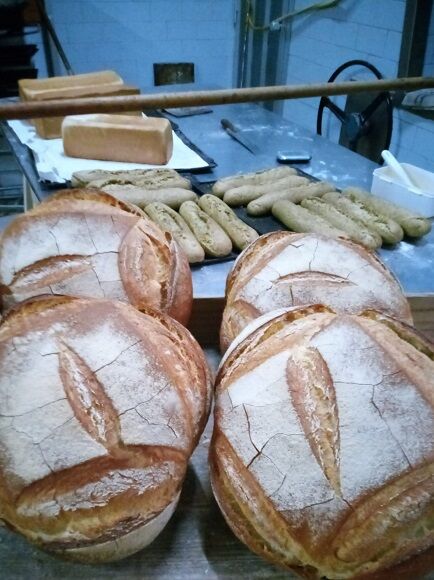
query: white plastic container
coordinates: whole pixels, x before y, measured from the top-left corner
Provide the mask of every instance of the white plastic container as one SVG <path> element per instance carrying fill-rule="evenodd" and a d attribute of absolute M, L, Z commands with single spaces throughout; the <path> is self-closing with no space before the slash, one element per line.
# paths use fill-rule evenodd
<path fill-rule="evenodd" d="M 425 170 L 410 164 L 402 163 L 411 180 L 419 189 L 411 188 L 397 182 L 397 179 L 393 171 L 390 167 L 386 166 L 375 169 L 373 173 L 373 180 L 371 188 L 371 192 L 379 197 L 414 211 L 426 217 L 434 217 L 434 173 Z"/>

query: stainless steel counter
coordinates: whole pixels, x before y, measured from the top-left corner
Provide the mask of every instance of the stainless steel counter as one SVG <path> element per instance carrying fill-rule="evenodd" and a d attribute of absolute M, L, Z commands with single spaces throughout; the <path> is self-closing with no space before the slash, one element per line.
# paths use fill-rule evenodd
<path fill-rule="evenodd" d="M 374 163 L 359 155 L 265 109 L 254 103 L 214 106 L 211 113 L 181 118 L 167 115 L 196 146 L 217 162 L 215 170 L 196 175 L 199 181 L 212 181 L 224 176 L 277 166 L 276 155 L 279 150 L 307 150 L 312 156 L 311 162 L 300 166 L 305 172 L 320 179 L 330 181 L 338 187 L 358 186 L 370 190 L 373 170 L 377 167 Z M 434 295 L 434 229 L 429 235 L 416 242 L 405 241 L 395 246 L 380 249 L 379 255 L 400 280 L 406 295 Z M 194 296 L 198 298 L 223 298 L 226 276 L 233 263 L 227 262 L 193 269 Z M 22 169 L 36 196 L 42 199 L 59 187 L 39 183 L 29 149 L 20 143 L 11 129 L 4 124 L 5 134 Z M 233 139 L 221 128 L 220 121 L 223 117 L 228 118 L 259 146 L 260 154 L 254 155 Z M 189 86 L 180 85 L 177 90 L 185 90 Z M 178 88 L 174 85 L 171 90 Z"/>
<path fill-rule="evenodd" d="M 196 176 L 201 181 L 208 181 L 240 172 L 253 171 L 278 165 L 275 154 L 280 150 L 308 150 L 312 156 L 312 162 L 298 166 L 304 171 L 320 179 L 332 182 L 338 187 L 358 186 L 370 190 L 373 171 L 377 165 L 363 157 L 274 114 L 254 104 L 214 106 L 213 113 L 190 117 L 173 119 L 190 139 L 216 161 L 219 165 L 210 173 Z M 404 241 L 395 246 L 380 249 L 378 254 L 399 279 L 407 295 L 434 295 L 434 230 L 429 235 L 415 242 Z M 193 273 L 194 295 L 201 298 L 223 296 L 226 276 L 232 265 L 231 261 L 219 264 L 195 269 Z M 227 135 L 220 125 L 221 117 L 229 118 L 252 140 L 256 142 L 260 149 L 260 155 L 254 155 Z"/>

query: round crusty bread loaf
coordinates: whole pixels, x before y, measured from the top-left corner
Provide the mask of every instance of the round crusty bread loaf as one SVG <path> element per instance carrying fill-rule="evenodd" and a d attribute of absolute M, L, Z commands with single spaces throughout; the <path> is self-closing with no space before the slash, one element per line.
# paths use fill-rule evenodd
<path fill-rule="evenodd" d="M 220 368 L 216 383 L 215 425 L 210 453 L 212 487 L 225 518 L 236 535 L 253 551 L 310 579 L 328 578 L 335 579 L 353 578 L 380 572 L 434 547 L 433 521 L 434 509 L 434 347 L 408 326 L 374 311 L 360 315 L 336 314 L 321 305 L 290 309 L 266 321 L 256 319 L 232 344 Z M 390 573 L 382 577 L 387 579 L 400 577 Z"/>
<path fill-rule="evenodd" d="M 144 313 L 119 302 L 57 296 L 36 298 L 11 309 L 0 326 L 0 519 L 44 549 L 78 560 L 96 562 L 120 559 L 144 547 L 161 531 L 176 506 L 189 458 L 205 425 L 210 403 L 211 391 L 209 372 L 201 349 L 187 330 L 168 316 L 149 309 Z"/>
<path fill-rule="evenodd" d="M 412 320 L 410 309 L 399 284 L 390 272 L 374 254 L 348 240 L 334 239 L 317 234 L 297 234 L 281 231 L 261 236 L 239 256 L 228 278 L 226 286 L 226 301 L 220 333 L 220 344 L 223 352 L 231 342 L 250 321 L 267 312 L 280 308 L 319 303 L 329 306 L 338 312 L 357 313 L 367 309 L 376 309 L 410 324 Z"/>
<path fill-rule="evenodd" d="M 182 323 L 187 323 L 192 305 L 192 281 L 187 256 L 168 233 L 164 233 L 139 210 L 134 209 L 106 194 L 100 195 L 94 191 L 71 190 L 39 205 L 35 209 L 16 218 L 5 230 L 0 239 L 0 294 L 4 309 L 30 297 L 46 293 L 115 299 L 130 303 L 137 308 L 150 307 L 166 312 Z"/>

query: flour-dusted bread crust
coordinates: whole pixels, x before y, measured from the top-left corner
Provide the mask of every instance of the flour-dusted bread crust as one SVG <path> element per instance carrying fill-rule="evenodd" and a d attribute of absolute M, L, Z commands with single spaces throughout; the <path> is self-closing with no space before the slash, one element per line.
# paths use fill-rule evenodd
<path fill-rule="evenodd" d="M 228 278 L 226 288 L 226 303 L 223 315 L 220 337 L 223 351 L 248 323 L 259 316 L 275 309 L 318 303 L 324 304 L 339 312 L 358 313 L 366 309 L 375 309 L 411 324 L 412 319 L 409 305 L 402 292 L 399 284 L 390 272 L 374 254 L 349 241 L 330 238 L 316 234 L 295 234 L 281 231 L 263 235 L 246 249 L 238 258 Z"/>
<path fill-rule="evenodd" d="M 106 194 L 99 195 L 97 191 L 70 190 L 18 217 L 6 228 L 0 240 L 0 288 L 4 310 L 24 299 L 41 294 L 62 294 L 100 298 L 109 298 L 128 302 L 139 309 L 147 306 L 164 311 L 183 323 L 188 321 L 192 304 L 192 281 L 187 256 L 168 233 L 164 233 L 139 210 Z"/>
<path fill-rule="evenodd" d="M 255 552 L 278 564 L 295 569 L 305 578 L 361 578 L 365 574 L 378 573 L 433 547 L 434 481 L 434 346 L 407 325 L 371 310 L 361 315 L 336 314 L 321 305 L 291 309 L 266 321 L 254 320 L 255 331 L 244 330 L 244 339 L 236 340 L 219 370 L 216 382 L 215 426 L 210 453 L 212 487 L 227 521 L 237 536 Z M 388 579 L 398 577 L 391 571 L 382 577 Z M 423 577 L 416 574 L 407 578 Z"/>
<path fill-rule="evenodd" d="M 211 389 L 209 372 L 201 349 L 187 330 L 168 316 L 149 309 L 142 313 L 130 306 L 119 302 L 58 296 L 36 298 L 9 311 L 0 327 L 0 519 L 41 547 L 65 556 L 86 561 L 105 561 L 118 559 L 142 548 L 161 531 L 176 506 L 189 458 L 205 425 L 210 405 Z"/>

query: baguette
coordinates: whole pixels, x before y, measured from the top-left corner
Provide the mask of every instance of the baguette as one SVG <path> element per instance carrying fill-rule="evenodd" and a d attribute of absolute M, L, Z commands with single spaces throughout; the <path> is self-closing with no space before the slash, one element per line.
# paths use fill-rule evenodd
<path fill-rule="evenodd" d="M 323 199 L 334 206 L 350 218 L 355 219 L 361 222 L 370 230 L 380 235 L 386 244 L 394 244 L 399 242 L 403 239 L 404 233 L 400 225 L 393 220 L 382 214 L 377 214 L 370 210 L 361 202 L 353 201 L 348 198 L 336 192 L 331 192 L 324 195 Z"/>
<path fill-rule="evenodd" d="M 214 257 L 223 257 L 228 255 L 232 250 L 232 242 L 223 229 L 209 216 L 199 208 L 197 204 L 191 201 L 186 201 L 181 206 L 179 212 L 190 228 L 207 255 Z"/>
<path fill-rule="evenodd" d="M 198 202 L 200 207 L 204 211 L 220 225 L 228 235 L 237 249 L 242 250 L 258 237 L 258 233 L 244 222 L 238 218 L 226 203 L 215 196 L 211 194 L 207 194 L 200 197 Z"/>
<path fill-rule="evenodd" d="M 350 218 L 333 206 L 318 198 L 312 198 L 301 201 L 301 206 L 307 209 L 316 215 L 322 217 L 333 226 L 338 228 L 347 233 L 350 239 L 364 246 L 369 249 L 376 249 L 381 247 L 382 239 L 378 234 L 369 231 L 362 223 Z"/>
<path fill-rule="evenodd" d="M 270 169 L 252 173 L 231 176 L 218 180 L 213 186 L 212 193 L 218 197 L 222 197 L 224 193 L 230 189 L 244 185 L 256 185 L 270 183 L 284 177 L 291 175 L 296 175 L 296 170 L 292 168 L 284 166 L 285 167 L 277 167 Z"/>
<path fill-rule="evenodd" d="M 281 200 L 274 203 L 272 207 L 272 212 L 273 216 L 280 220 L 287 228 L 293 231 L 301 233 L 316 233 L 330 236 L 331 237 L 348 237 L 343 231 L 330 225 L 326 220 L 312 213 L 306 209 L 287 200 Z"/>
<path fill-rule="evenodd" d="M 431 224 L 430 220 L 416 213 L 393 203 L 386 201 L 359 188 L 348 188 L 342 193 L 353 201 L 357 201 L 361 202 L 372 211 L 386 215 L 397 222 L 402 228 L 407 236 L 414 237 L 421 237 L 429 233 L 431 229 Z"/>
<path fill-rule="evenodd" d="M 121 182 L 140 186 L 146 189 L 174 188 L 180 188 L 191 189 L 191 182 L 187 179 L 178 174 L 175 170 L 166 168 L 158 168 L 156 169 L 140 169 L 111 171 L 98 169 L 92 170 L 84 170 L 73 173 L 71 179 L 71 185 L 74 187 L 99 187 L 106 184 Z"/>
<path fill-rule="evenodd" d="M 178 209 L 184 201 L 196 201 L 198 197 L 193 191 L 181 188 L 150 189 L 150 190 L 129 184 L 123 185 L 113 185 L 102 186 L 101 190 L 110 194 L 119 199 L 136 205 L 143 209 L 150 203 L 159 202 L 167 205 L 173 209 Z"/>
<path fill-rule="evenodd" d="M 162 230 L 171 233 L 175 239 L 183 249 L 187 255 L 189 263 L 195 263 L 202 262 L 205 257 L 204 251 L 184 220 L 179 214 L 168 206 L 162 203 L 154 202 L 146 206 L 145 211 L 152 221 L 158 225 Z"/>
<path fill-rule="evenodd" d="M 247 204 L 265 194 L 276 191 L 286 190 L 289 188 L 295 187 L 309 183 L 308 179 L 304 177 L 296 175 L 291 175 L 268 184 L 252 185 L 246 185 L 230 189 L 224 193 L 223 199 L 228 205 L 236 207 Z"/>
<path fill-rule="evenodd" d="M 250 202 L 247 206 L 247 214 L 254 216 L 260 216 L 265 215 L 270 212 L 272 207 L 275 202 L 282 199 L 286 199 L 294 203 L 299 203 L 304 199 L 316 196 L 321 196 L 330 191 L 334 191 L 335 188 L 331 185 L 325 182 L 318 183 L 310 183 L 305 186 L 301 185 L 288 190 L 272 192 L 266 194 Z"/>

